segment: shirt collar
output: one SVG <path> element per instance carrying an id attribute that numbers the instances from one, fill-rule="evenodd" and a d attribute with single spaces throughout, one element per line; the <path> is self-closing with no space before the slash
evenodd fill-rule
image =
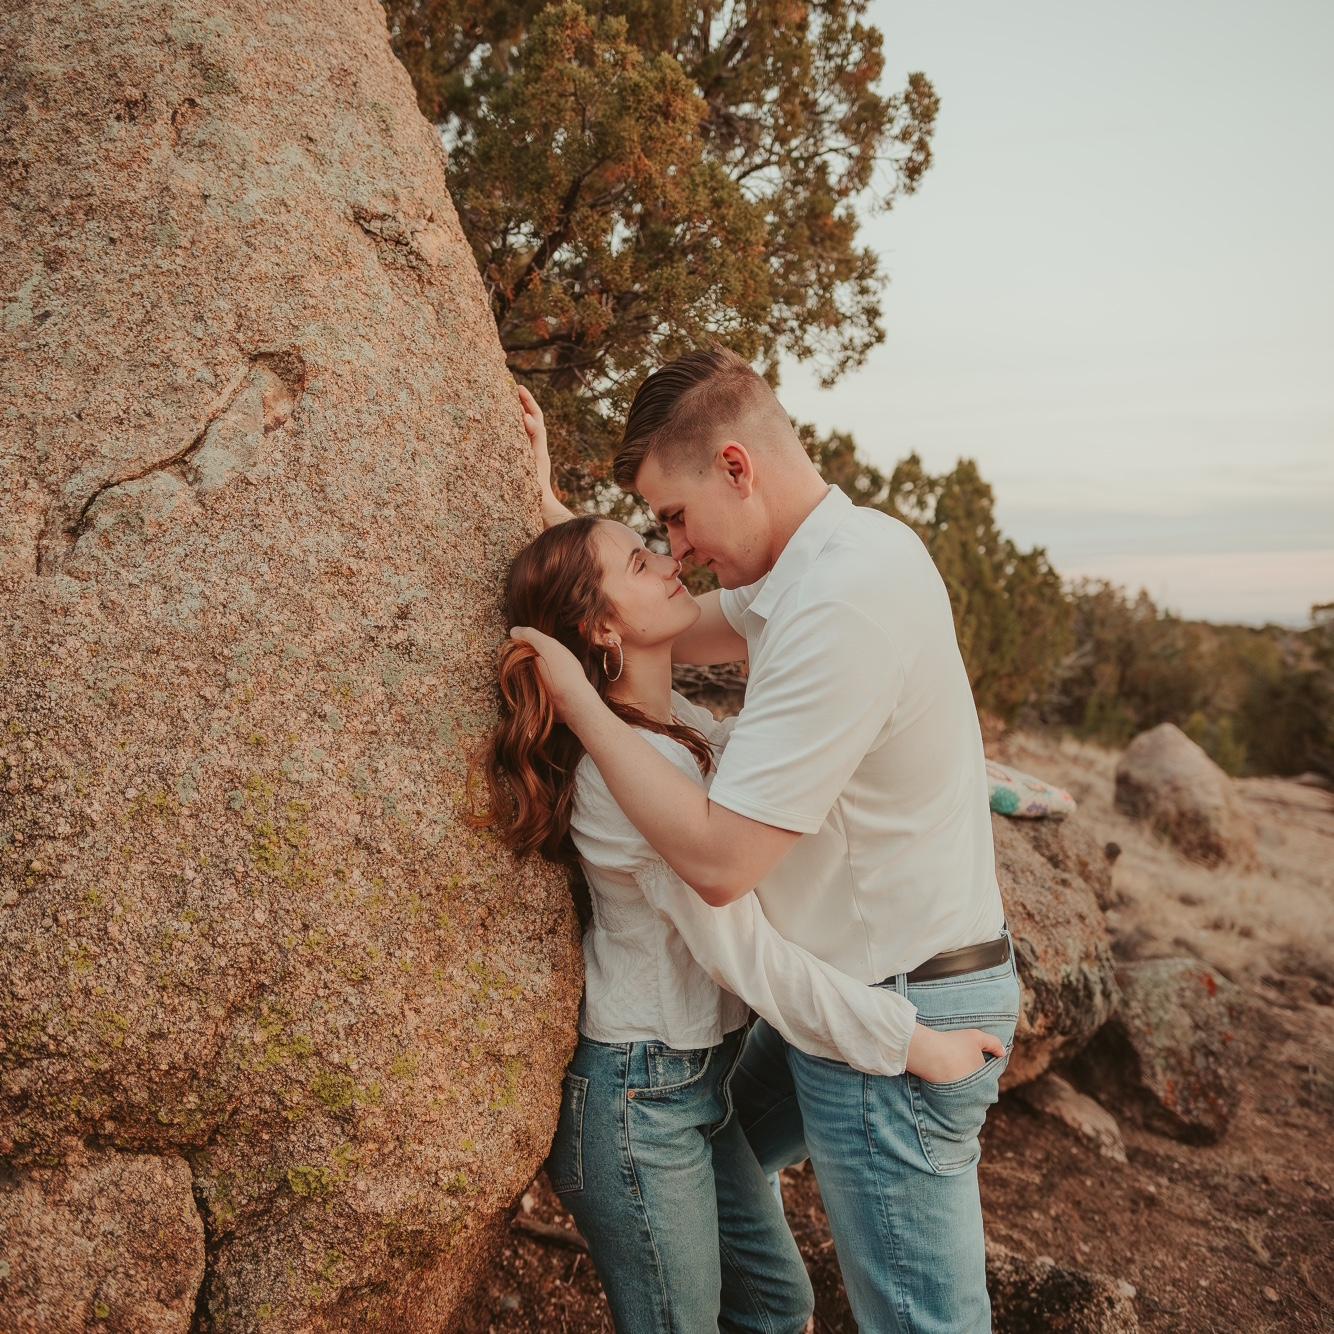
<path id="1" fill-rule="evenodd" d="M 761 588 L 747 609 L 766 620 L 781 595 L 806 573 L 854 505 L 839 487 L 830 484 L 825 497 L 802 522 L 787 542 L 774 565 L 765 578 Z"/>

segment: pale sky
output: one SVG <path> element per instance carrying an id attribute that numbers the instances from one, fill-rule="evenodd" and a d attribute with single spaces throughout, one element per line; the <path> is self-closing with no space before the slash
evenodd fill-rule
<path id="1" fill-rule="evenodd" d="M 1063 575 L 1093 574 L 1147 590 L 1160 604 L 1189 617 L 1307 625 L 1309 604 L 1334 598 L 1334 3 L 1317 0 L 1129 0 L 1114 6 L 1038 0 L 873 0 L 869 17 L 885 34 L 886 88 L 899 89 L 908 70 L 924 70 L 942 98 L 932 165 L 918 193 L 863 226 L 891 280 L 884 297 L 887 338 L 861 369 L 822 392 L 806 367 L 785 362 L 779 396 L 794 418 L 852 432 L 863 455 L 883 469 L 915 449 L 933 472 L 972 456 L 995 491 L 1001 528 L 1023 546 L 1043 545 Z"/>

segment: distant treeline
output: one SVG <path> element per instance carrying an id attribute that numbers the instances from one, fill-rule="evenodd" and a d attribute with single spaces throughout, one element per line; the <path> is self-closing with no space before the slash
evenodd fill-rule
<path id="1" fill-rule="evenodd" d="M 911 524 L 927 544 L 950 591 L 959 639 L 979 708 L 1012 722 L 1059 725 L 1087 738 L 1118 746 L 1161 721 L 1175 722 L 1232 774 L 1293 774 L 1312 770 L 1334 778 L 1334 604 L 1312 608 L 1312 626 L 1299 631 L 1273 625 L 1259 628 L 1185 620 L 1159 609 L 1144 590 L 1133 596 L 1107 581 L 1063 582 L 1040 547 L 1023 553 L 996 527 L 992 492 L 969 459 L 946 474 L 930 477 L 915 454 L 901 462 L 888 477 L 858 457 L 851 437 L 839 432 L 823 438 L 804 426 L 802 438 L 821 471 L 859 503 L 879 508 Z"/>

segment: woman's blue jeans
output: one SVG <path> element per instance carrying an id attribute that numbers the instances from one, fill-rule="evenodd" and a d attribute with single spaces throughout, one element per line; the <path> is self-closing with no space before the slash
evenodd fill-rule
<path id="1" fill-rule="evenodd" d="M 732 1111 L 729 1082 L 743 1045 L 744 1030 L 738 1030 L 713 1047 L 680 1051 L 660 1042 L 601 1043 L 581 1037 L 565 1077 L 558 1126 L 547 1164 L 548 1178 L 587 1240 L 619 1334 L 700 1334 L 710 1330 L 792 1334 L 803 1329 L 815 1306 L 810 1281 L 780 1206 Z"/>
<path id="2" fill-rule="evenodd" d="M 766 1174 L 810 1158 L 827 1213 L 850 1304 L 861 1334 L 989 1334 L 991 1324 L 986 1279 L 983 1225 L 978 1186 L 979 1134 L 1009 1057 L 1019 1013 L 1020 991 L 1011 942 L 1011 960 L 1002 966 L 911 985 L 902 974 L 881 984 L 903 993 L 917 1006 L 919 1021 L 938 1029 L 980 1028 L 1002 1039 L 1007 1052 L 959 1081 L 935 1085 L 912 1075 L 871 1076 L 793 1048 L 762 1019 L 752 1027 L 732 1084 L 737 1116 Z"/>

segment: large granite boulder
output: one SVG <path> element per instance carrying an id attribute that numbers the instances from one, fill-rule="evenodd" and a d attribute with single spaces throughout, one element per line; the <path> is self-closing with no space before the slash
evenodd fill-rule
<path id="1" fill-rule="evenodd" d="M 76 1149 L 54 1166 L 35 1164 L 0 1195 L 0 1251 L 4 1267 L 6 1328 L 55 1331 L 109 1328 L 156 1334 L 190 1328 L 204 1269 L 204 1226 L 193 1195 L 190 1167 L 182 1157 L 151 1154 L 89 1152 Z"/>
<path id="2" fill-rule="evenodd" d="M 1096 1033 L 1116 1007 L 1117 993 L 1108 930 L 1099 899 L 1107 895 L 1110 877 L 1106 854 L 1076 815 L 1064 821 L 1020 820 L 992 815 L 999 882 L 1016 951 L 1018 970 L 1023 988 L 1023 1006 L 1012 1056 L 1002 1079 L 1003 1089 L 1034 1080 L 1054 1063 L 1073 1054 Z"/>
<path id="3" fill-rule="evenodd" d="M 1236 1069 L 1245 1062 L 1245 996 L 1239 988 L 1196 959 L 1171 958 L 1128 962 L 1116 969 L 1122 999 L 1116 1015 L 1074 1061 L 1073 1068 L 1081 1083 L 1149 1127 L 1190 1143 L 1214 1142 L 1225 1132 L 1236 1106 L 1239 1091 Z"/>
<path id="4" fill-rule="evenodd" d="M 539 864 L 518 866 L 462 819 L 468 756 L 491 721 L 502 574 L 539 521 L 521 421 L 483 288 L 446 190 L 441 146 L 393 55 L 379 4 L 203 0 L 96 7 L 11 3 L 0 20 L 0 171 L 5 199 L 0 364 L 6 383 L 0 500 L 0 1220 L 20 1252 L 0 1274 L 6 1329 L 57 1329 L 104 1304 L 110 1328 L 433 1329 L 454 1328 L 514 1200 L 545 1157 L 580 993 L 576 927 L 563 878 Z"/>
<path id="5" fill-rule="evenodd" d="M 1134 738 L 1117 764 L 1115 779 L 1115 804 L 1120 810 L 1147 823 L 1188 858 L 1210 867 L 1229 861 L 1245 867 L 1256 864 L 1256 831 L 1228 775 L 1194 742 L 1172 723 L 1164 723 Z"/>

